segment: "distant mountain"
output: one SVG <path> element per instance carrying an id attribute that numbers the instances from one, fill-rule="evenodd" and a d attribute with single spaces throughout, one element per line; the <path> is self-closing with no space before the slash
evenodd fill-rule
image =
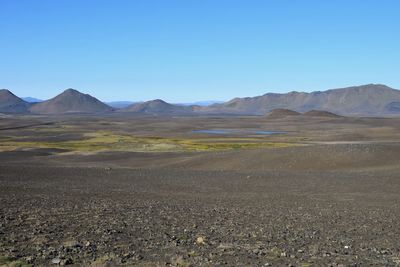
<path id="1" fill-rule="evenodd" d="M 109 112 L 113 110 L 111 107 L 103 103 L 97 99 L 87 94 L 84 94 L 76 90 L 72 89 L 67 89 L 62 93 L 53 98 L 43 102 L 34 104 L 31 106 L 30 110 L 32 113 L 45 114 L 52 114 L 75 113 L 98 113 Z"/>
<path id="2" fill-rule="evenodd" d="M 6 89 L 0 89 L 0 113 L 27 113 L 29 107 L 29 103 L 28 103 L 22 99 L 14 95 L 13 93 Z"/>
<path id="3" fill-rule="evenodd" d="M 209 100 L 211 101 L 201 101 L 190 103 L 170 103 L 171 105 L 184 106 L 207 106 L 218 103 L 223 103 L 223 101 L 215 101 Z M 110 102 L 105 102 L 106 104 L 110 106 L 118 109 L 122 109 L 134 104 L 143 103 L 143 102 L 124 101 L 114 101 Z"/>
<path id="4" fill-rule="evenodd" d="M 224 103 L 224 101 L 210 100 L 208 101 L 201 101 L 189 103 L 176 103 L 176 105 L 193 106 L 209 106 L 213 104 L 219 104 Z"/>
<path id="5" fill-rule="evenodd" d="M 34 103 L 43 102 L 44 100 L 39 99 L 31 97 L 22 97 L 23 100 L 29 103 Z"/>
<path id="6" fill-rule="evenodd" d="M 110 102 L 104 102 L 108 105 L 114 108 L 120 109 L 125 108 L 133 104 L 137 103 L 139 102 L 127 101 L 114 101 Z"/>
<path id="7" fill-rule="evenodd" d="M 189 114 L 193 113 L 193 107 L 189 106 L 174 105 L 159 99 L 133 104 L 119 111 L 124 112 L 131 112 L 143 114 L 160 115 L 182 115 Z"/>
<path id="8" fill-rule="evenodd" d="M 211 113 L 221 113 L 244 114 L 262 115 L 274 109 L 290 109 L 299 112 L 305 112 L 311 110 L 322 110 L 344 115 L 367 115 L 375 116 L 396 114 L 400 114 L 400 91 L 380 84 L 370 84 L 366 85 L 323 91 L 318 91 L 309 93 L 303 92 L 290 92 L 285 94 L 269 93 L 261 96 L 241 98 L 236 98 L 222 104 L 215 104 L 201 109 L 202 112 Z"/>
<path id="9" fill-rule="evenodd" d="M 310 93 L 293 91 L 285 94 L 269 93 L 261 96 L 240 98 L 236 98 L 224 103 L 215 103 L 208 106 L 195 105 L 171 104 L 159 99 L 145 102 L 135 103 L 128 101 L 119 101 L 109 103 L 122 112 L 132 112 L 140 114 L 163 115 L 222 114 L 247 115 L 266 115 L 270 117 L 294 116 L 296 111 L 303 113 L 313 111 L 303 116 L 334 116 L 326 112 L 348 116 L 377 116 L 400 115 L 400 91 L 381 84 L 370 84 L 366 85 L 312 92 Z M 1 89 L 0 94 L 0 113 L 23 113 L 52 114 L 75 113 L 100 113 L 114 111 L 112 107 L 87 94 L 83 94 L 73 89 L 68 89 L 59 95 L 49 100 L 37 103 L 29 103 L 18 97 L 6 89 Z M 25 98 L 29 101 L 40 101 L 39 99 Z"/>

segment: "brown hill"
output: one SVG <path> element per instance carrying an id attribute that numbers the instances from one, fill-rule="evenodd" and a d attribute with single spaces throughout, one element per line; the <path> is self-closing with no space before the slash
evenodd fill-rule
<path id="1" fill-rule="evenodd" d="M 1 89 L 0 92 L 0 112 L 3 113 L 28 113 L 29 103 L 14 95 L 13 93 L 6 89 Z"/>
<path id="2" fill-rule="evenodd" d="M 253 114 L 256 115 L 262 115 L 274 109 L 288 109 L 300 112 L 304 112 L 312 110 L 323 110 L 342 115 L 385 115 L 400 114 L 400 90 L 393 89 L 384 85 L 376 84 L 370 84 L 368 85 L 358 86 L 307 93 L 305 92 L 292 92 L 284 94 L 268 93 L 262 96 L 241 98 L 236 98 L 222 104 L 216 104 L 202 108 L 202 112 L 209 113 Z"/>
<path id="3" fill-rule="evenodd" d="M 84 94 L 76 90 L 72 89 L 67 89 L 62 93 L 53 98 L 43 102 L 37 103 L 31 106 L 30 110 L 32 113 L 45 114 L 52 114 L 75 113 L 98 113 L 109 112 L 113 110 L 112 108 L 95 98 L 87 94 Z"/>
<path id="4" fill-rule="evenodd" d="M 185 106 L 175 105 L 171 104 L 159 99 L 148 101 L 147 102 L 137 103 L 131 105 L 119 111 L 124 112 L 131 112 L 144 114 L 159 115 L 180 115 L 189 114 L 193 113 L 193 106 Z"/>
<path id="5" fill-rule="evenodd" d="M 318 110 L 310 110 L 310 111 L 303 113 L 302 116 L 309 117 L 317 117 L 332 118 L 336 118 L 343 117 L 334 113 L 326 111 Z"/>
<path id="6" fill-rule="evenodd" d="M 272 109 L 266 116 L 267 118 L 271 118 L 275 119 L 284 118 L 292 116 L 297 116 L 302 114 L 300 113 L 292 110 L 286 109 Z"/>

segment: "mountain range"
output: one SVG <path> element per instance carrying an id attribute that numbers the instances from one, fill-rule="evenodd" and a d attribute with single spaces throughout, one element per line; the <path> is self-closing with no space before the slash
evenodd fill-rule
<path id="1" fill-rule="evenodd" d="M 8 90 L 4 89 L 0 90 L 0 113 L 21 113 L 44 114 L 85 113 L 100 113 L 115 112 L 134 113 L 152 115 L 182 115 L 205 114 L 263 115 L 277 109 L 287 109 L 302 113 L 313 110 L 321 110 L 342 115 L 373 116 L 400 115 L 400 91 L 381 84 L 370 84 L 366 85 L 312 92 L 291 92 L 282 94 L 268 93 L 261 96 L 240 98 L 236 98 L 223 103 L 216 103 L 208 106 L 194 105 L 181 105 L 171 104 L 159 99 L 138 103 L 124 102 L 121 108 L 112 107 L 91 96 L 72 89 L 68 89 L 51 99 L 41 102 L 30 103 L 16 96 Z"/>
<path id="2" fill-rule="evenodd" d="M 225 103 L 212 105 L 207 108 L 207 112 L 258 115 L 263 115 L 274 109 L 280 108 L 293 110 L 299 112 L 305 112 L 311 110 L 323 110 L 343 115 L 377 116 L 395 114 L 400 114 L 400 91 L 384 85 L 376 84 L 367 84 L 369 85 L 356 86 L 344 88 L 327 90 L 328 91 L 317 91 L 309 93 L 303 92 L 291 92 L 284 94 L 268 93 L 262 96 L 241 98 L 235 98 Z"/>

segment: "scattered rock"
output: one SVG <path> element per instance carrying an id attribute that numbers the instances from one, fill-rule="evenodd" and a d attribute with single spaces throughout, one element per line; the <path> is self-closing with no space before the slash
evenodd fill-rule
<path id="1" fill-rule="evenodd" d="M 53 264 L 57 264 L 57 265 L 61 263 L 61 259 L 57 257 L 57 258 L 52 259 L 51 262 Z"/>
<path id="2" fill-rule="evenodd" d="M 204 245 L 205 244 L 205 240 L 204 237 L 200 236 L 198 238 L 197 236 L 196 243 L 198 245 Z"/>

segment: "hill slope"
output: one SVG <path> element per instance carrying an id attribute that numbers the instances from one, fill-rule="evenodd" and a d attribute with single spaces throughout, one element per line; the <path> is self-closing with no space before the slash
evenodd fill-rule
<path id="1" fill-rule="evenodd" d="M 96 113 L 109 112 L 113 110 L 112 108 L 95 98 L 87 94 L 80 93 L 79 91 L 72 89 L 67 89 L 62 93 L 51 99 L 32 105 L 30 109 L 31 113 L 48 114 L 78 113 Z"/>
<path id="2" fill-rule="evenodd" d="M 286 109 L 273 109 L 265 116 L 268 118 L 272 118 L 276 119 L 288 117 L 301 115 L 301 113 L 292 110 Z"/>
<path id="3" fill-rule="evenodd" d="M 306 112 L 312 110 L 322 110 L 344 115 L 383 115 L 400 114 L 400 90 L 393 89 L 384 85 L 373 84 L 358 86 L 307 93 L 303 92 L 292 92 L 284 94 L 268 93 L 262 96 L 241 98 L 236 98 L 222 104 L 216 104 L 202 109 L 203 112 L 244 114 L 249 114 L 262 115 L 274 109 L 288 109 L 300 112 Z"/>
<path id="4" fill-rule="evenodd" d="M 334 113 L 326 111 L 316 110 L 311 110 L 309 111 L 308 111 L 301 115 L 308 117 L 318 117 L 333 118 L 337 118 L 342 117 Z"/>
<path id="5" fill-rule="evenodd" d="M 3 113 L 28 113 L 29 103 L 14 95 L 13 93 L 6 89 L 1 89 L 0 92 L 0 112 Z"/>

